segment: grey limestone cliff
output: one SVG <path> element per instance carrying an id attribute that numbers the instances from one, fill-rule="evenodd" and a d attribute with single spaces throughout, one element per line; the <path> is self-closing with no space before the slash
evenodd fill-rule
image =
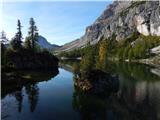
<path id="1" fill-rule="evenodd" d="M 114 1 L 113 3 L 108 6 L 107 7 L 99 18 L 91 25 L 86 28 L 86 31 L 84 35 L 80 38 L 76 40 L 66 44 L 59 49 L 61 51 L 67 51 L 72 50 L 76 48 L 79 48 L 84 47 L 89 41 L 92 45 L 93 44 L 97 43 L 101 38 L 102 37 L 106 38 L 111 37 L 114 33 L 116 36 L 116 40 L 119 41 L 125 38 L 130 36 L 133 32 L 138 32 L 144 35 L 160 36 L 160 19 L 159 15 L 160 11 L 159 6 L 159 1 Z"/>

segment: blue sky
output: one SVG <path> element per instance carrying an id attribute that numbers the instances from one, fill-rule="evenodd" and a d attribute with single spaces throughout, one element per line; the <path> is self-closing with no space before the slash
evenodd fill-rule
<path id="1" fill-rule="evenodd" d="M 30 17 L 33 17 L 39 30 L 39 34 L 45 37 L 50 43 L 55 44 L 62 45 L 66 43 L 74 40 L 81 37 L 85 32 L 85 28 L 89 25 L 93 23 L 97 18 L 104 10 L 111 1 L 106 1 L 94 2 L 96 1 L 89 2 L 91 1 L 85 2 L 76 2 L 72 1 L 68 2 L 63 1 L 59 2 L 49 1 L 51 2 L 41 2 L 32 1 L 28 2 L 9 2 L 3 3 L 2 9 L 1 9 L 3 14 L 2 15 L 0 21 L 1 30 L 3 29 L 7 34 L 7 38 L 12 38 L 16 32 L 17 25 L 17 19 L 20 19 L 23 27 L 22 30 L 24 39 L 27 34 L 28 29 L 29 25 L 29 21 Z"/>

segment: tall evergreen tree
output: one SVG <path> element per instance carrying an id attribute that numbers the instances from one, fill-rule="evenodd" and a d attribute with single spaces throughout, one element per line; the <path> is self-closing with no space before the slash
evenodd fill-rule
<path id="1" fill-rule="evenodd" d="M 38 30 L 36 24 L 35 26 L 35 22 L 33 18 L 30 18 L 29 24 L 30 24 L 28 35 L 25 42 L 27 48 L 28 46 L 29 50 L 31 48 L 34 52 L 36 49 L 37 44 L 36 43 L 38 39 Z"/>
<path id="2" fill-rule="evenodd" d="M 22 28 L 20 20 L 18 20 L 17 25 L 18 26 L 17 29 L 18 31 L 13 39 L 12 38 L 11 45 L 14 50 L 20 50 L 22 47 L 22 35 L 21 28 Z"/>
<path id="3" fill-rule="evenodd" d="M 23 39 L 22 36 L 21 28 L 22 28 L 20 20 L 18 20 L 17 26 L 18 26 L 17 30 L 18 30 L 17 34 L 18 40 L 21 46 L 22 40 Z"/>
<path id="4" fill-rule="evenodd" d="M 1 44 L 7 44 L 8 40 L 6 37 L 6 33 L 2 30 L 2 31 L 0 35 L 0 40 Z"/>
<path id="5" fill-rule="evenodd" d="M 4 31 L 2 31 L 0 35 L 1 51 L 1 63 L 3 66 L 6 62 L 6 49 L 5 44 L 9 43 L 8 42 L 8 38 L 7 40 L 6 35 Z"/>
<path id="6" fill-rule="evenodd" d="M 85 78 L 88 73 L 92 70 L 94 69 L 95 61 L 95 54 L 94 56 L 95 50 L 94 52 L 93 46 L 90 45 L 90 43 L 88 43 L 87 46 L 84 51 L 85 51 L 85 53 L 83 57 L 82 58 L 81 62 L 80 71 L 82 75 L 82 77 L 84 77 Z"/>
<path id="7" fill-rule="evenodd" d="M 105 65 L 107 58 L 107 54 L 108 50 L 107 52 L 108 48 L 108 45 L 107 40 L 102 40 L 100 43 L 98 54 L 96 61 L 96 68 L 101 69 L 104 67 L 105 67 Z"/>

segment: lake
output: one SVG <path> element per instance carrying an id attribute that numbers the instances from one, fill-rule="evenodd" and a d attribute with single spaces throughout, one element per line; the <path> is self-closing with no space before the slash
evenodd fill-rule
<path id="1" fill-rule="evenodd" d="M 24 86 L 12 89 L 11 88 L 2 86 L 2 92 L 1 105 L 2 109 L 1 114 L 3 120 L 66 120 L 64 119 L 73 120 L 160 120 L 160 79 L 159 72 L 157 69 L 144 65 L 139 64 L 119 63 L 111 63 L 106 66 L 106 72 L 113 74 L 117 74 L 119 79 L 119 87 L 117 92 L 111 93 L 106 96 L 99 96 L 87 94 L 78 91 L 74 86 L 74 80 L 73 82 L 74 75 L 70 66 L 72 64 L 65 63 L 59 69 L 59 73 L 55 76 L 48 76 L 51 74 L 46 74 L 44 75 L 48 77 L 40 77 L 45 81 L 42 80 L 39 82 L 28 84 Z M 37 74 L 40 76 L 44 76 L 43 72 Z"/>

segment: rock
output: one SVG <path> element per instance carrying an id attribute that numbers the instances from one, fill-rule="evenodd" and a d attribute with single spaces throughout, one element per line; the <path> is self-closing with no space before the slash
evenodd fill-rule
<path id="1" fill-rule="evenodd" d="M 149 58 L 143 59 L 138 60 L 139 63 L 142 63 L 150 65 L 156 67 L 160 67 L 160 54 L 157 55 Z"/>
<path id="2" fill-rule="evenodd" d="M 155 68 L 151 69 L 151 72 L 156 75 L 160 77 L 160 68 Z"/>
<path id="3" fill-rule="evenodd" d="M 86 32 L 85 33 L 81 38 L 66 44 L 59 49 L 58 51 L 69 51 L 77 48 L 81 48 L 83 47 L 90 41 L 91 44 L 95 44 L 99 41 L 101 37 L 107 38 L 112 36 L 114 33 L 116 36 L 116 41 L 120 41 L 125 38 L 130 36 L 133 33 L 138 31 L 140 33 L 144 35 L 151 35 L 160 36 L 160 27 L 159 8 L 159 2 L 157 1 L 115 1 L 111 4 L 107 8 L 97 20 L 91 25 L 86 28 Z"/>
<path id="4" fill-rule="evenodd" d="M 160 45 L 156 47 L 155 47 L 150 50 L 151 53 L 156 54 L 160 54 Z"/>

